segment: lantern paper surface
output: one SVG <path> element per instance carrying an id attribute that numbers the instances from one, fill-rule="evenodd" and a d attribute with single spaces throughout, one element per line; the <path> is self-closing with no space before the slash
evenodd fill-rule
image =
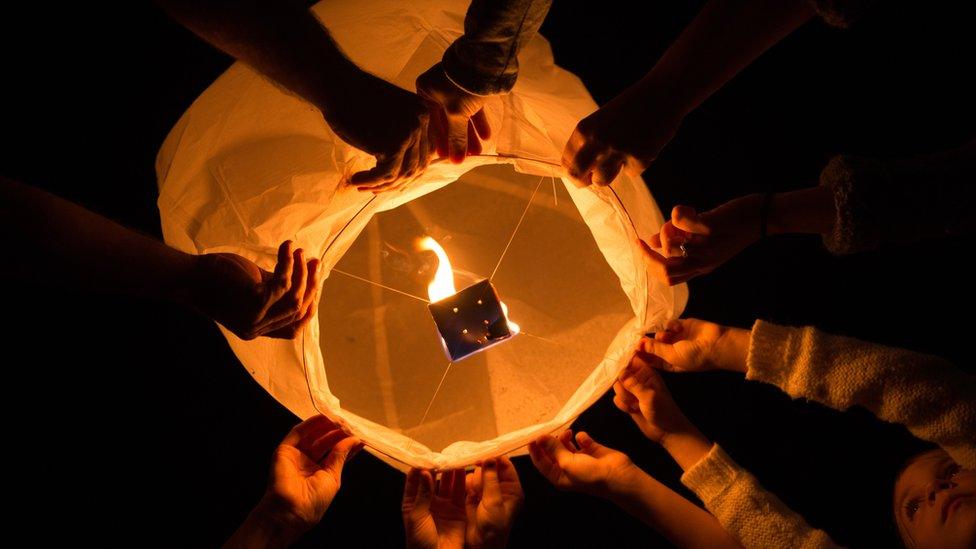
<path id="1" fill-rule="evenodd" d="M 644 331 L 659 328 L 680 313 L 688 295 L 683 285 L 671 289 L 650 277 L 634 238 L 651 236 L 662 224 L 662 216 L 641 179 L 622 175 L 613 184 L 615 193 L 602 189 L 578 189 L 561 177 L 560 154 L 577 121 L 597 108 L 578 78 L 554 65 L 548 43 L 539 35 L 522 49 L 519 80 L 510 94 L 490 97 L 485 109 L 494 132 L 482 155 L 458 165 L 438 161 L 401 193 L 364 194 L 343 183 L 351 173 L 370 167 L 373 158 L 345 144 L 329 129 L 316 109 L 285 93 L 240 63 L 235 64 L 196 100 L 166 138 L 157 160 L 163 233 L 168 244 L 191 253 L 234 252 L 273 270 L 277 245 L 286 238 L 321 259 L 326 278 L 319 311 L 303 335 L 292 341 L 263 338 L 245 342 L 222 330 L 243 365 L 267 391 L 301 418 L 323 412 L 366 441 L 368 450 L 397 467 L 457 467 L 503 452 L 520 451 L 532 438 L 568 424 L 607 390 Z M 399 3 L 368 0 L 357 2 L 321 2 L 313 8 L 346 53 L 363 68 L 408 90 L 418 75 L 439 60 L 445 48 L 460 35 L 467 2 L 440 1 Z M 464 290 L 490 283 L 499 303 L 490 314 L 437 323 L 428 289 L 440 262 L 435 254 L 417 245 L 424 238 L 436 239 L 450 259 L 453 282 L 460 291 L 447 313 L 470 304 Z M 466 337 L 453 354 L 441 332 L 442 324 Z M 466 351 L 482 337 L 487 338 L 474 354 Z"/>

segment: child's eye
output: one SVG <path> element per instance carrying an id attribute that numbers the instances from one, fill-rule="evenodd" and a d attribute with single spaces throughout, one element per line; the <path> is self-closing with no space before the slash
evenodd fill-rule
<path id="1" fill-rule="evenodd" d="M 921 501 L 919 498 L 914 498 L 905 503 L 905 509 L 909 519 L 913 519 L 920 505 Z"/>
<path id="2" fill-rule="evenodd" d="M 946 480 L 950 481 L 954 479 L 960 471 L 962 467 L 957 464 L 952 464 L 947 470 L 945 476 Z"/>

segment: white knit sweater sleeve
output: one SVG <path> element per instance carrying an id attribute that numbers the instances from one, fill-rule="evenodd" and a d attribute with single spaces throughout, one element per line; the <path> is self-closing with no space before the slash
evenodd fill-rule
<path id="1" fill-rule="evenodd" d="M 747 360 L 747 378 L 775 385 L 793 397 L 809 399 L 841 411 L 859 404 L 884 421 L 903 424 L 917 437 L 938 444 L 959 464 L 968 468 L 976 468 L 976 377 L 963 373 L 946 360 L 932 356 L 827 334 L 810 327 L 800 328 L 785 327 L 759 320 L 753 326 Z"/>
<path id="2" fill-rule="evenodd" d="M 696 494 L 732 537 L 747 548 L 789 547 L 794 548 L 832 548 L 837 546 L 825 532 L 809 526 L 803 518 L 789 509 L 778 497 L 764 489 L 755 477 L 735 463 L 718 445 L 713 445 L 708 454 L 684 473 L 680 480 Z"/>

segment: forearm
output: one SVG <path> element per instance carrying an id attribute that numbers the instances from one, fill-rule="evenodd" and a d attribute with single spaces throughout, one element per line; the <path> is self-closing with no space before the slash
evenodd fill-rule
<path id="1" fill-rule="evenodd" d="M 442 60 L 444 70 L 448 77 L 456 85 L 472 94 L 483 95 L 507 92 L 512 88 L 518 73 L 518 52 L 538 31 L 551 5 L 551 0 L 472 0 L 465 17 L 464 28 L 465 33 L 448 48 Z"/>
<path id="2" fill-rule="evenodd" d="M 790 509 L 777 497 L 763 488 L 755 477 L 741 467 L 716 445 L 697 463 L 682 476 L 682 483 L 695 492 L 709 511 L 735 540 L 748 547 L 837 547 L 825 532 L 811 527 L 802 517 Z"/>
<path id="3" fill-rule="evenodd" d="M 770 199 L 767 221 L 767 235 L 792 233 L 815 234 L 829 234 L 833 229 L 836 216 L 833 196 L 829 189 L 820 186 L 794 191 L 774 194 Z"/>
<path id="4" fill-rule="evenodd" d="M 343 55 L 327 31 L 303 2 L 292 0 L 255 0 L 244 2 L 229 0 L 156 0 L 159 5 L 175 19 L 206 41 L 237 59 L 241 60 L 271 80 L 319 108 L 328 119 L 328 107 L 334 104 L 344 91 L 343 80 L 358 72 L 354 65 Z"/>
<path id="5" fill-rule="evenodd" d="M 811 18 L 814 12 L 807 2 L 799 0 L 711 0 L 671 46 L 639 85 L 653 90 L 666 90 L 667 98 L 675 108 L 685 114 L 690 112 L 765 51 Z"/>
<path id="6" fill-rule="evenodd" d="M 630 473 L 620 482 L 619 487 L 610 497 L 613 502 L 628 513 L 660 533 L 677 547 L 739 547 L 714 517 L 645 473 L 636 467 L 632 467 Z"/>
<path id="7" fill-rule="evenodd" d="M 824 243 L 832 253 L 845 254 L 874 249 L 888 244 L 913 242 L 921 239 L 976 232 L 976 219 L 970 214 L 976 207 L 976 188 L 971 181 L 976 169 L 976 141 L 954 150 L 925 157 L 890 160 L 847 155 L 836 156 L 827 165 L 820 175 L 820 186 L 833 197 L 835 217 L 829 233 L 824 233 Z"/>
<path id="8" fill-rule="evenodd" d="M 77 290 L 124 293 L 164 299 L 183 300 L 197 257 L 179 251 L 70 202 L 40 190 L 8 179 L 0 178 L 2 193 L 0 223 L 6 251 L 16 258 L 4 272 L 15 279 L 40 284 L 66 287 Z"/>
<path id="9" fill-rule="evenodd" d="M 678 432 L 668 432 L 659 442 L 683 470 L 687 470 L 704 457 L 712 447 L 712 443 L 694 426 L 689 421 L 686 427 Z"/>
<path id="10" fill-rule="evenodd" d="M 742 373 L 746 373 L 752 331 L 740 328 L 722 326 L 722 331 L 708 357 L 708 361 L 720 369 Z"/>
<path id="11" fill-rule="evenodd" d="M 862 406 L 884 421 L 903 424 L 917 437 L 939 444 L 958 462 L 968 467 L 976 467 L 976 446 L 971 433 L 976 432 L 976 378 L 966 374 L 941 358 L 827 334 L 812 328 L 791 328 L 757 320 L 753 329 L 749 348 L 747 378 L 772 384 L 796 398 L 805 398 L 841 410 L 854 406 Z"/>
<path id="12" fill-rule="evenodd" d="M 300 538 L 303 532 L 274 512 L 269 510 L 263 499 L 251 512 L 244 522 L 223 546 L 229 549 L 257 549 L 282 548 L 290 546 Z"/>

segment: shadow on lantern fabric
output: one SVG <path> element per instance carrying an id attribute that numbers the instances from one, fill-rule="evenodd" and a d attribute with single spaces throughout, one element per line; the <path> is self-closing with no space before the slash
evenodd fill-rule
<path id="1" fill-rule="evenodd" d="M 288 94 L 237 62 L 195 101 L 169 134 L 158 155 L 159 205 L 165 242 L 189 253 L 234 252 L 273 269 L 278 244 L 287 238 L 321 259 L 327 276 L 317 316 L 297 340 L 241 340 L 222 329 L 233 351 L 258 383 L 300 418 L 322 412 L 364 440 L 370 452 L 396 467 L 450 468 L 502 453 L 519 453 L 531 439 L 570 423 L 610 387 L 641 335 L 680 315 L 688 296 L 685 285 L 669 288 L 649 276 L 634 238 L 655 234 L 664 220 L 641 178 L 620 175 L 611 189 L 578 189 L 560 175 L 559 156 L 577 121 L 597 107 L 577 77 L 555 66 L 548 43 L 538 35 L 521 51 L 519 80 L 510 94 L 491 97 L 485 109 L 494 132 L 483 153 L 456 166 L 439 160 L 404 191 L 373 196 L 343 184 L 348 175 L 369 166 L 373 159 L 335 137 L 316 109 Z M 388 2 L 369 0 L 355 3 L 324 1 L 312 8 L 348 56 L 361 67 L 408 90 L 461 33 L 467 1 Z M 429 291 L 444 255 L 456 295 L 433 295 Z M 499 305 L 483 312 L 467 288 L 491 286 Z M 443 299 L 454 299 L 446 313 L 470 316 L 439 320 L 432 312 Z M 421 243 L 433 238 L 443 255 Z"/>

